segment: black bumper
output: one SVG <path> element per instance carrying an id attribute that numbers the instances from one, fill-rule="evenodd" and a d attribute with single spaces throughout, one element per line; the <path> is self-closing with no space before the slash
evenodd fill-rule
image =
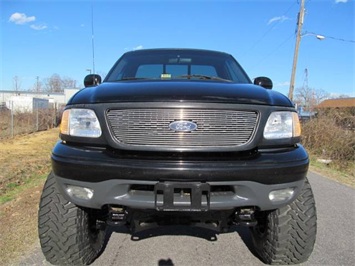
<path id="1" fill-rule="evenodd" d="M 308 155 L 301 145 L 286 149 L 258 151 L 249 156 L 239 157 L 235 155 L 214 157 L 215 155 L 201 157 L 193 156 L 184 159 L 172 155 L 160 156 L 141 156 L 137 155 L 124 156 L 115 154 L 111 151 L 105 149 L 71 146 L 58 141 L 53 151 L 52 158 L 53 171 L 63 195 L 70 201 L 77 205 L 86 207 L 99 209 L 106 205 L 117 205 L 137 209 L 156 209 L 165 204 L 162 195 L 157 196 L 157 192 L 171 183 L 180 188 L 186 188 L 192 191 L 204 184 L 208 187 L 208 197 L 204 194 L 199 197 L 199 209 L 210 210 L 229 210 L 239 207 L 255 206 L 261 210 L 269 210 L 278 208 L 290 203 L 295 199 L 302 188 L 308 169 Z M 80 199 L 68 194 L 66 190 L 68 185 L 90 188 L 94 191 L 94 197 L 89 200 Z M 272 202 L 269 198 L 270 191 L 293 188 L 295 193 L 285 201 Z M 189 198 L 172 194 L 174 204 L 180 206 L 193 205 Z"/>
<path id="2" fill-rule="evenodd" d="M 98 182 L 121 179 L 130 180 L 159 181 L 197 181 L 202 182 L 215 181 L 251 181 L 263 184 L 274 184 L 287 183 L 302 180 L 306 177 L 309 161 L 307 153 L 301 145 L 295 147 L 284 149 L 259 151 L 253 155 L 242 158 L 235 155 L 220 157 L 209 156 L 184 158 L 171 156 L 167 154 L 158 158 L 154 155 L 141 157 L 137 155 L 125 156 L 116 155 L 106 149 L 71 146 L 58 141 L 53 151 L 52 156 L 52 165 L 55 175 L 68 179 L 89 182 Z"/>

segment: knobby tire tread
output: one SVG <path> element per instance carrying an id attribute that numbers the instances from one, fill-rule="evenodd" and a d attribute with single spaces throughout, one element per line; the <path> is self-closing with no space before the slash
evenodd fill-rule
<path id="1" fill-rule="evenodd" d="M 55 265 L 83 265 L 90 264 L 96 257 L 103 247 L 105 232 L 100 232 L 95 242 L 92 241 L 89 236 L 90 233 L 88 228 L 89 216 L 87 212 L 65 199 L 59 191 L 53 174 L 51 173 L 48 177 L 43 190 L 40 202 L 38 217 L 38 230 L 42 251 L 48 261 Z"/>
<path id="2" fill-rule="evenodd" d="M 313 250 L 316 237 L 316 220 L 317 222 L 315 203 L 311 187 L 307 179 L 300 194 L 295 201 L 288 205 L 272 212 L 267 215 L 265 232 L 262 236 L 254 229 L 252 229 L 252 233 L 254 244 L 256 251 L 262 260 L 266 263 L 274 265 L 296 264 L 304 262 L 308 259 Z"/>

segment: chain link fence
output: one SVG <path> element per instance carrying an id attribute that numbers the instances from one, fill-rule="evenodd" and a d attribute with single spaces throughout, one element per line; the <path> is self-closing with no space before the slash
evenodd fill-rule
<path id="1" fill-rule="evenodd" d="M 0 139 L 11 138 L 17 135 L 23 134 L 27 134 L 31 133 L 50 129 L 59 125 L 62 109 L 53 107 L 51 108 L 37 108 L 31 111 L 25 112 L 21 112 L 10 109 L 4 105 L 0 105 Z"/>

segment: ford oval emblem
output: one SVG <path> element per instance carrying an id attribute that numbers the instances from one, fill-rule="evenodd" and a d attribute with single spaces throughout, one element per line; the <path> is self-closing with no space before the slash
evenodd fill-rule
<path id="1" fill-rule="evenodd" d="M 197 129 L 197 124 L 193 122 L 189 121 L 175 121 L 171 123 L 170 122 L 169 127 L 170 129 L 176 132 L 189 132 L 193 131 Z"/>

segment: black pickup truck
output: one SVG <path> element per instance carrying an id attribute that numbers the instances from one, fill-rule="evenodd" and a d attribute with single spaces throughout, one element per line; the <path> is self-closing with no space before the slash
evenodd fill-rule
<path id="1" fill-rule="evenodd" d="M 246 226 L 250 228 L 255 250 L 263 262 L 271 264 L 294 264 L 306 261 L 312 252 L 316 236 L 316 214 L 315 203 L 310 185 L 306 177 L 309 163 L 307 152 L 299 143 L 301 131 L 297 113 L 291 101 L 283 95 L 272 90 L 272 81 L 265 77 L 258 77 L 252 82 L 240 65 L 231 55 L 222 52 L 193 49 L 149 49 L 126 52 L 112 68 L 102 83 L 99 75 L 91 74 L 84 78 L 85 87 L 70 99 L 64 110 L 60 127 L 60 140 L 52 150 L 52 170 L 44 187 L 39 208 L 39 236 L 42 250 L 47 260 L 53 264 L 90 264 L 102 251 L 108 226 L 127 226 L 133 234 L 151 227 L 178 224 L 207 227 L 222 233 L 233 229 L 233 225 Z"/>

